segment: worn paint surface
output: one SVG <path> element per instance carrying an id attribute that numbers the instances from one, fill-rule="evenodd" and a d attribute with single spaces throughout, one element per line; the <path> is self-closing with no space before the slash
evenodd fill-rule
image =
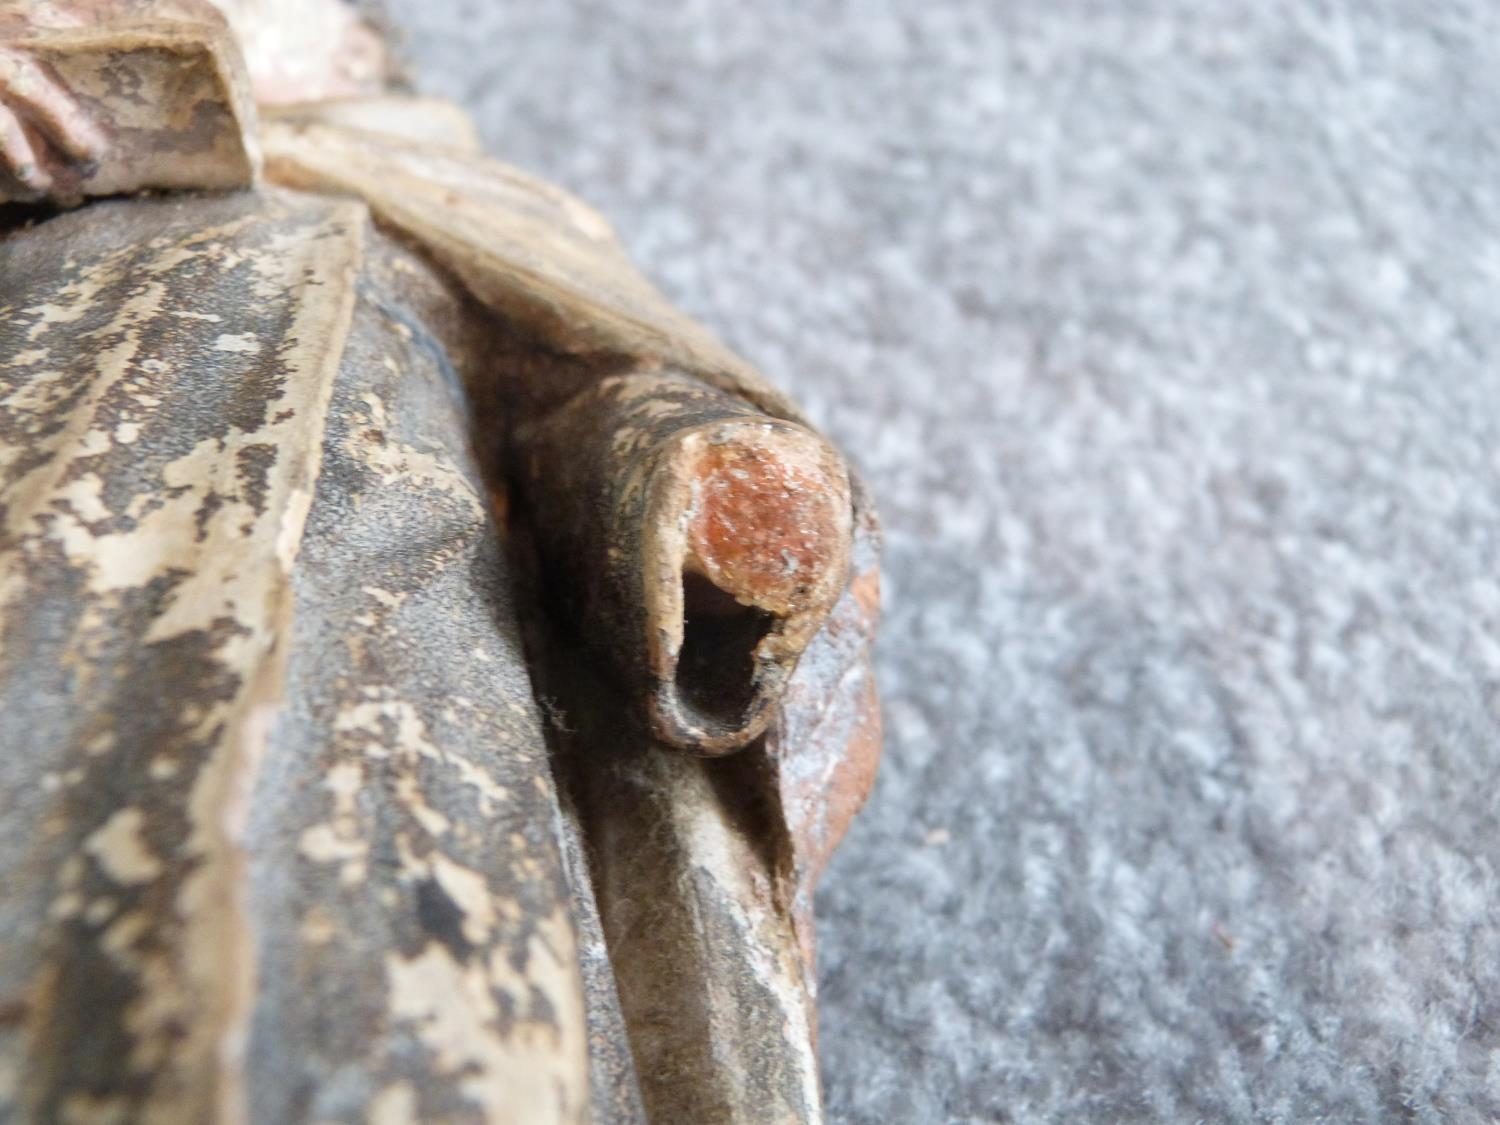
<path id="1" fill-rule="evenodd" d="M 796 669 L 767 736 L 735 756 L 701 759 L 655 741 L 642 725 L 622 722 L 618 688 L 575 659 L 565 636 L 554 631 L 537 646 L 541 686 L 555 696 L 563 716 L 554 733 L 565 797 L 577 807 L 601 923 L 606 937 L 646 1109 L 653 1120 L 773 1122 L 822 1120 L 816 1049 L 816 1012 L 811 909 L 813 890 L 828 858 L 868 793 L 879 757 L 880 719 L 870 662 L 878 605 L 878 529 L 862 491 L 857 490 L 852 579 Z"/>
<path id="2" fill-rule="evenodd" d="M 763 756 L 756 750 L 725 758 L 699 758 L 653 741 L 645 732 L 620 723 L 618 704 L 610 686 L 595 679 L 565 652 L 555 654 L 545 684 L 566 715 L 566 729 L 558 732 L 566 790 L 576 804 L 589 856 L 591 878 L 647 1115 L 657 1121 L 821 1121 L 812 987 L 791 914 L 778 901 L 777 875 L 785 848 Z"/>
<path id="3" fill-rule="evenodd" d="M 64 216 L 0 242 L 6 301 L 0 309 L 0 583 L 0 884 L 1 1053 L 10 1082 L 0 1101 L 39 1119 L 189 1119 L 234 1112 L 243 1094 L 232 1053 L 247 1016 L 251 983 L 239 825 L 266 729 L 261 710 L 277 692 L 279 647 L 290 610 L 290 576 L 321 457 L 325 411 L 349 322 L 364 230 L 363 209 L 348 203 L 249 195 L 116 203 Z"/>
<path id="4" fill-rule="evenodd" d="M 425 145 L 321 121 L 267 121 L 263 139 L 268 177 L 292 187 L 354 195 L 367 201 L 378 220 L 418 246 L 461 281 L 478 300 L 546 348 L 572 355 L 624 357 L 630 367 L 671 366 L 686 370 L 707 384 L 739 396 L 775 418 L 799 419 L 797 408 L 747 363 L 669 302 L 633 266 L 604 217 L 568 193 L 499 162 L 439 145 Z M 513 385 L 513 393 L 546 406 L 560 403 L 595 380 L 588 367 L 554 368 L 550 379 Z"/>
<path id="5" fill-rule="evenodd" d="M 785 828 L 784 850 L 776 863 L 778 902 L 790 913 L 804 957 L 810 987 L 815 987 L 813 894 L 827 864 L 872 789 L 882 753 L 882 717 L 872 658 L 880 614 L 879 550 L 880 535 L 875 513 L 862 487 L 856 487 L 851 576 L 828 620 L 804 653 L 782 699 L 779 714 L 765 741 L 769 787 L 774 790 L 779 819 Z"/>
<path id="6" fill-rule="evenodd" d="M 656 737 L 693 753 L 714 754 L 738 750 L 766 729 L 797 660 L 836 602 L 847 577 L 851 514 L 847 471 L 833 447 L 803 426 L 769 417 L 745 402 L 681 372 L 649 372 L 607 378 L 515 432 L 515 484 L 557 591 L 558 622 L 583 635 L 604 655 L 631 708 L 649 722 Z M 739 485 L 739 510 L 732 514 L 708 494 L 721 472 Z M 740 465 L 723 472 L 715 458 L 729 456 L 758 465 L 775 487 L 746 488 L 752 475 Z M 686 584 L 694 577 L 721 603 L 695 615 Z M 746 546 L 772 556 L 765 568 L 747 565 Z M 783 522 L 807 515 L 793 537 Z"/>
<path id="7" fill-rule="evenodd" d="M 467 440 L 468 424 L 454 367 L 480 358 L 462 347 L 464 306 L 416 256 L 378 238 L 361 276 L 353 323 L 329 414 L 323 469 L 294 579 L 296 599 L 284 712 L 275 724 L 253 801 L 248 840 L 260 979 L 248 1059 L 257 1121 L 359 1121 L 378 1103 L 418 1120 L 539 1122 L 584 1120 L 589 1105 L 589 1064 L 579 946 L 559 837 L 558 812 L 540 716 L 521 650 L 508 564 Z"/>
<path id="8" fill-rule="evenodd" d="M 19 299 L 0 311 L 0 493 L 9 566 L 0 573 L 0 698 L 11 720 L 0 765 L 0 844 L 18 893 L 2 898 L 0 1105 L 63 1119 L 450 1120 L 819 1120 L 809 908 L 812 883 L 866 792 L 878 756 L 879 722 L 867 657 L 876 615 L 874 522 L 835 454 L 755 371 L 660 297 L 628 263 L 605 223 L 570 196 L 479 157 L 304 114 L 270 127 L 271 173 L 295 187 L 359 196 L 363 204 L 276 194 L 99 205 L 0 242 Z M 744 754 L 712 761 L 685 755 L 634 720 L 640 693 L 673 685 L 685 635 L 690 570 L 739 607 L 773 615 L 753 725 L 670 739 L 704 753 L 731 750 L 767 730 Z M 535 690 L 521 653 L 501 519 L 513 484 L 547 609 L 532 621 Z M 733 531 L 740 502 L 753 508 L 749 538 L 778 553 L 780 568 L 750 556 Z M 612 651 L 616 668 L 646 667 L 648 683 L 599 677 L 596 650 Z M 818 511 L 819 528 L 796 534 L 801 510 Z M 374 234 L 370 213 L 410 249 Z M 538 708 L 552 718 L 550 761 Z"/>
<path id="9" fill-rule="evenodd" d="M 243 60 L 226 26 L 206 4 L 175 16 L 143 11 L 93 26 L 47 26 L 19 22 L 13 2 L 0 5 L 0 46 L 25 54 L 63 91 L 71 116 L 84 119 L 88 133 L 97 138 L 90 160 L 70 163 L 44 143 L 36 146 L 58 193 L 67 196 L 101 196 L 152 188 L 232 189 L 250 185 L 257 174 L 259 158 L 254 108 Z M 0 203 L 36 201 L 42 194 L 0 176 Z"/>

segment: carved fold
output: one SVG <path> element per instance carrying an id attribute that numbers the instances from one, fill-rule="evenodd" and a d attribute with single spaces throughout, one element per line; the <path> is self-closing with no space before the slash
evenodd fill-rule
<path id="1" fill-rule="evenodd" d="M 518 487 L 569 626 L 590 634 L 657 739 L 708 756 L 740 748 L 763 732 L 801 654 L 831 609 L 847 579 L 852 515 L 847 472 L 828 442 L 801 425 L 768 417 L 740 400 L 675 372 L 612 377 L 515 434 Z"/>

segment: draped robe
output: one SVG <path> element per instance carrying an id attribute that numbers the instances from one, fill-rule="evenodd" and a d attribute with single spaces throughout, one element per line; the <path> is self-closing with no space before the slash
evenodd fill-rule
<path id="1" fill-rule="evenodd" d="M 123 197 L 12 225 L 0 240 L 0 940 L 0 1106 L 38 1120 L 818 1121 L 811 887 L 871 783 L 880 739 L 869 657 L 877 604 L 875 519 L 855 481 L 851 562 L 832 612 L 819 622 L 762 732 L 728 757 L 697 757 L 622 718 L 622 689 L 604 670 L 610 623 L 566 625 L 545 560 L 552 499 L 515 490 L 507 410 L 543 414 L 617 380 L 672 378 L 767 418 L 802 425 L 794 405 L 636 274 L 601 218 L 567 195 L 484 158 L 437 126 L 455 111 L 377 101 L 292 111 L 256 126 L 267 174 L 230 191 Z"/>

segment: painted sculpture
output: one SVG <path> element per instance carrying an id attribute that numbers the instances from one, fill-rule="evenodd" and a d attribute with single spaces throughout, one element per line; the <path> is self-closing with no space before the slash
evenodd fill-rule
<path id="1" fill-rule="evenodd" d="M 0 915 L 0 1118 L 31 1121 L 819 1121 L 811 901 L 813 884 L 869 788 L 880 748 L 870 657 L 878 600 L 875 521 L 861 485 L 790 401 L 641 279 L 600 217 L 569 195 L 481 155 L 469 121 L 449 104 L 395 92 L 382 40 L 337 2 L 169 0 L 0 1 Z"/>

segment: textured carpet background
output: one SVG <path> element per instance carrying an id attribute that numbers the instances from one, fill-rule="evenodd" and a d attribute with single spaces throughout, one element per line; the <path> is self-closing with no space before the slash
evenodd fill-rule
<path id="1" fill-rule="evenodd" d="M 478 113 L 493 152 L 577 190 L 610 216 L 651 276 L 809 405 L 871 478 L 890 533 L 883 673 L 890 735 L 883 778 L 821 894 L 823 1048 L 831 1114 L 840 1121 L 1488 1121 L 1500 1116 L 1500 729 L 1500 399 L 1500 4 L 1165 0 L 886 0 L 646 3 L 391 0 L 427 89 L 460 98 Z"/>

